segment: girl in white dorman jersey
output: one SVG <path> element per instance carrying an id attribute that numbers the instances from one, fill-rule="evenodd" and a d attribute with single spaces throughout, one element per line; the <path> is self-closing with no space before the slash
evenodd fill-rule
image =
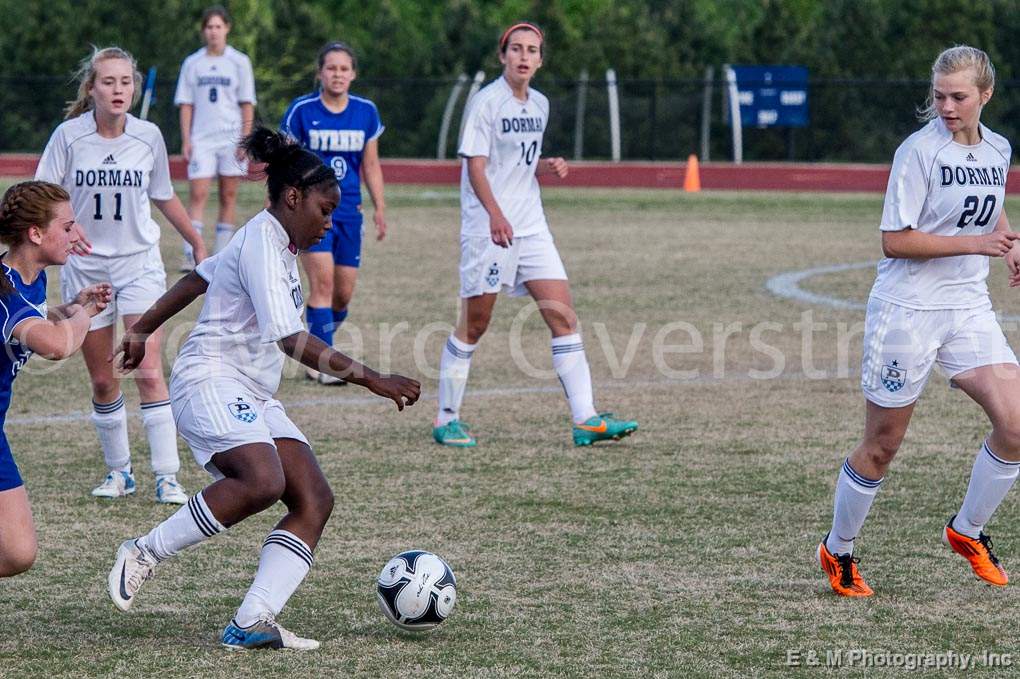
<path id="1" fill-rule="evenodd" d="M 205 46 L 187 57 L 182 64 L 175 94 L 175 102 L 180 108 L 180 124 L 182 139 L 182 154 L 188 162 L 189 194 L 189 214 L 197 231 L 202 232 L 205 207 L 213 178 L 219 176 L 219 210 L 216 228 L 215 252 L 221 250 L 233 234 L 236 221 L 236 197 L 241 178 L 247 174 L 247 160 L 238 146 L 240 139 L 251 131 L 256 101 L 253 70 L 249 58 L 225 42 L 232 26 L 229 15 L 223 6 L 212 6 L 202 14 L 201 31 Z M 182 270 L 190 270 L 194 265 L 193 255 L 186 244 Z"/>
<path id="2" fill-rule="evenodd" d="M 1006 257 L 1011 287 L 1020 286 L 1020 251 L 1003 208 L 1011 151 L 1009 142 L 980 123 L 981 110 L 994 93 L 994 70 L 986 53 L 964 45 L 945 50 L 934 62 L 930 106 L 924 111 L 928 124 L 901 144 L 893 160 L 880 227 L 884 254 L 867 306 L 861 381 L 866 401 L 865 438 L 844 462 L 837 481 L 832 528 L 815 551 L 835 593 L 855 598 L 874 594 L 859 573 L 852 547 L 886 472 L 904 438 L 916 402 L 936 363 L 953 383 L 985 410 L 993 427 L 977 454 L 963 504 L 943 528 L 943 541 L 968 561 L 976 577 L 1001 587 L 1009 581 L 983 529 L 1017 478 L 1020 462 L 1020 367 L 994 315 L 986 284 L 990 257 Z"/>
<path id="3" fill-rule="evenodd" d="M 459 416 L 472 355 L 477 343 L 488 327 L 498 291 L 505 289 L 513 296 L 531 294 L 552 334 L 551 348 L 554 367 L 564 389 L 573 419 L 573 438 L 575 445 L 590 445 L 599 440 L 623 438 L 637 429 L 637 423 L 595 411 L 590 373 L 564 268 L 546 222 L 536 175 L 550 172 L 565 178 L 568 168 L 563 158 L 543 158 L 541 145 L 549 114 L 548 98 L 530 87 L 530 81 L 542 64 L 544 37 L 539 27 L 525 21 L 510 26 L 499 39 L 499 58 L 504 67 L 501 77 L 477 93 L 468 104 L 459 154 L 462 158 L 461 198 L 462 214 L 460 280 L 461 314 L 455 332 L 449 337 L 440 359 L 439 408 L 432 434 L 438 444 L 460 447 L 474 446 L 477 442 Z"/>
<path id="4" fill-rule="evenodd" d="M 194 247 L 197 260 L 206 256 L 200 234 L 194 229 L 172 187 L 165 144 L 158 128 L 127 113 L 138 98 L 141 78 L 130 53 L 115 47 L 95 51 L 82 64 L 78 98 L 68 107 L 67 120 L 55 129 L 40 160 L 35 178 L 62 185 L 70 195 L 75 214 L 93 248 L 91 257 L 72 258 L 61 272 L 61 291 L 66 303 L 82 288 L 105 281 L 113 285 L 113 302 L 94 318 L 81 350 L 91 379 L 95 424 L 108 472 L 103 482 L 91 492 L 97 497 L 114 498 L 135 493 L 135 481 L 131 466 L 124 399 L 110 361 L 118 315 L 127 327 L 165 291 L 165 273 L 159 249 L 160 228 L 151 216 L 150 201 L 158 207 L 177 230 Z M 175 477 L 179 467 L 176 433 L 161 364 L 160 336 L 153 336 L 147 362 L 136 378 L 155 480 L 155 492 L 158 502 L 181 504 L 188 499 Z"/>
<path id="5" fill-rule="evenodd" d="M 314 552 L 333 507 L 333 495 L 307 440 L 275 397 L 286 355 L 346 379 L 394 402 L 401 411 L 420 397 L 420 383 L 398 375 L 381 375 L 338 352 L 304 330 L 302 289 L 297 265 L 299 252 L 320 241 L 331 226 L 331 215 L 341 198 L 333 170 L 284 135 L 259 127 L 243 143 L 255 161 L 266 164 L 268 207 L 243 226 L 225 249 L 184 277 L 142 316 L 122 344 L 122 367 L 130 371 L 145 359 L 146 337 L 199 296 L 206 296 L 201 313 L 176 362 L 171 382 L 175 417 L 197 461 L 215 480 L 175 513 L 144 535 L 122 542 L 108 578 L 109 594 L 119 610 L 127 611 L 158 564 L 281 501 L 288 510 L 265 539 L 254 581 L 220 639 L 230 649 L 261 648 L 316 649 L 320 642 L 302 638 L 281 627 L 276 618 L 311 568 Z"/>

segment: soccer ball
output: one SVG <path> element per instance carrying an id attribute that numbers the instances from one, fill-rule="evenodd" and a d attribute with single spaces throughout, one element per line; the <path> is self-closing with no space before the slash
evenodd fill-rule
<path id="1" fill-rule="evenodd" d="M 383 568 L 377 581 L 377 597 L 380 608 L 387 619 L 399 628 L 406 631 L 424 631 L 432 629 L 444 622 L 453 610 L 456 600 L 456 579 L 449 565 L 437 555 L 421 550 L 409 550 L 396 555 Z"/>

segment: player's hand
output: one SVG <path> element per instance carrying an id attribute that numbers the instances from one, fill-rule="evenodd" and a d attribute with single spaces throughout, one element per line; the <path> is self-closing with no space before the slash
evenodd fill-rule
<path id="1" fill-rule="evenodd" d="M 566 160 L 561 157 L 551 157 L 546 160 L 548 171 L 553 173 L 561 179 L 566 177 L 570 171 Z"/>
<path id="2" fill-rule="evenodd" d="M 106 281 L 83 288 L 74 299 L 74 303 L 80 305 L 90 317 L 94 317 L 103 311 L 108 305 L 112 299 L 112 285 Z"/>
<path id="3" fill-rule="evenodd" d="M 409 406 L 414 404 L 420 396 L 420 383 L 416 380 L 398 375 L 383 375 L 364 384 L 369 390 L 378 395 L 393 400 L 401 412 L 405 405 Z"/>
<path id="4" fill-rule="evenodd" d="M 977 245 L 975 254 L 985 255 L 991 257 L 1002 257 L 1011 251 L 1014 241 L 1020 238 L 1020 233 L 1009 231 L 995 231 L 976 237 Z"/>
<path id="5" fill-rule="evenodd" d="M 182 144 L 182 156 L 186 162 L 190 162 L 193 149 L 192 143 L 189 141 L 184 141 Z"/>
<path id="6" fill-rule="evenodd" d="M 133 370 L 139 366 L 144 358 L 146 350 L 147 334 L 133 332 L 133 328 L 129 328 L 122 340 L 120 347 L 109 358 L 109 362 L 114 362 L 117 369 L 120 373 L 125 374 Z"/>
<path id="7" fill-rule="evenodd" d="M 513 230 L 510 224 L 504 216 L 500 215 L 496 217 L 490 217 L 490 232 L 492 241 L 497 245 L 504 248 L 508 248 L 512 245 L 513 235 Z"/>
<path id="8" fill-rule="evenodd" d="M 198 240 L 193 243 L 189 243 L 192 247 L 194 260 L 196 265 L 206 259 L 208 256 L 207 250 L 203 239 L 199 236 Z"/>
<path id="9" fill-rule="evenodd" d="M 1005 258 L 1008 269 L 1009 287 L 1020 287 L 1020 247 L 1016 247 L 1011 249 Z"/>
<path id="10" fill-rule="evenodd" d="M 387 233 L 387 224 L 385 218 L 385 211 L 377 208 L 374 212 L 374 221 L 377 233 L 377 241 L 382 241 L 385 237 Z"/>
<path id="11" fill-rule="evenodd" d="M 72 244 L 71 254 L 82 256 L 90 254 L 92 250 L 92 245 L 85 235 L 84 230 L 79 223 L 75 222 L 74 228 L 75 232 Z"/>

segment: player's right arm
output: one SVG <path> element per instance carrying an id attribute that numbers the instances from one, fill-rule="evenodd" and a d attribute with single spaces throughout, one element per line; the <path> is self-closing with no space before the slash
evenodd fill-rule
<path id="1" fill-rule="evenodd" d="M 400 411 L 407 405 L 413 405 L 420 397 L 420 382 L 400 375 L 383 375 L 349 357 L 327 345 L 320 339 L 303 330 L 278 340 L 277 344 L 284 353 L 306 366 L 362 386 L 376 394 L 394 401 Z"/>
<path id="2" fill-rule="evenodd" d="M 180 124 L 182 144 L 182 154 L 186 162 L 190 162 L 192 151 L 191 132 L 194 108 L 192 104 L 181 104 L 179 112 L 180 116 Z"/>
<path id="3" fill-rule="evenodd" d="M 136 368 L 144 358 L 146 341 L 150 335 L 158 329 L 168 320 L 185 308 L 208 290 L 209 280 L 205 276 L 211 277 L 215 264 L 215 256 L 202 261 L 197 268 L 183 277 L 154 303 L 126 332 L 119 350 L 109 357 L 112 362 L 118 353 L 122 355 L 116 366 L 121 372 L 128 372 Z"/>
<path id="4" fill-rule="evenodd" d="M 1020 235 L 1009 230 L 995 230 L 987 234 L 968 236 L 943 236 L 919 231 L 919 222 L 928 194 L 928 170 L 931 158 L 926 158 L 918 141 L 912 136 L 897 149 L 890 173 L 883 209 L 881 225 L 883 254 L 888 258 L 925 259 L 966 255 L 1004 256 L 1010 251 L 1012 244 Z"/>
<path id="5" fill-rule="evenodd" d="M 468 177 L 475 194 L 489 215 L 489 221 L 490 235 L 493 242 L 501 247 L 507 248 L 512 244 L 513 230 L 511 225 L 503 213 L 496 200 L 491 186 L 485 172 L 488 161 L 488 157 L 480 156 L 465 158 L 468 165 Z"/>

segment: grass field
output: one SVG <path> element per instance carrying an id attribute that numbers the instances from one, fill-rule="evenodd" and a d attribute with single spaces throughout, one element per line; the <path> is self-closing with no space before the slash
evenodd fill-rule
<path id="1" fill-rule="evenodd" d="M 389 188 L 391 235 L 383 244 L 367 239 L 359 287 L 341 343 L 369 363 L 423 379 L 425 397 L 404 414 L 356 387 L 326 389 L 308 384 L 291 365 L 279 396 L 312 442 L 337 497 L 336 509 L 319 546 L 313 571 L 280 617 L 283 625 L 324 642 L 319 652 L 228 654 L 217 641 L 251 580 L 263 537 L 282 513 L 281 504 L 162 566 L 128 615 L 114 610 L 104 587 L 117 544 L 148 529 L 172 510 L 153 503 L 146 444 L 137 417 L 130 423 L 139 495 L 120 502 L 98 502 L 88 494 L 104 473 L 95 434 L 87 418 L 90 387 L 80 357 L 51 370 L 37 357 L 18 381 L 6 428 L 32 499 L 40 540 L 39 562 L 28 574 L 0 583 L 0 676 L 326 677 L 775 677 L 829 675 L 825 652 L 1006 653 L 1020 665 L 1020 598 L 1016 585 L 994 591 L 975 580 L 964 562 L 939 543 L 941 525 L 958 507 L 987 422 L 974 404 L 934 375 L 858 544 L 865 573 L 878 595 L 867 601 L 836 600 L 810 557 L 830 522 L 832 490 L 839 466 L 862 432 L 864 404 L 857 385 L 863 312 L 814 307 L 773 296 L 764 287 L 769 277 L 786 271 L 878 259 L 881 196 L 732 194 L 575 190 L 548 191 L 544 198 L 583 324 L 599 407 L 641 420 L 640 432 L 618 444 L 576 450 L 570 443 L 568 410 L 550 366 L 547 331 L 524 300 L 501 298 L 492 328 L 474 358 L 464 413 L 481 444 L 468 451 L 438 448 L 430 438 L 439 350 L 456 313 L 458 204 L 454 189 Z M 373 580 L 389 557 L 412 546 L 433 550 L 447 559 L 457 574 L 459 601 L 450 622 L 429 636 L 406 636 L 385 622 L 374 601 Z M 990 525 L 1006 567 L 1020 567 L 1020 509 L 1014 492 Z M 874 272 L 860 269 L 804 280 L 806 290 L 862 303 Z M 1020 298 L 1005 287 L 1005 268 L 996 261 L 990 281 L 997 309 L 1020 314 Z M 173 322 L 165 356 L 168 366 L 197 311 L 197 304 Z M 181 442 L 182 479 L 191 493 L 208 483 Z M 261 205 L 262 188 L 251 184 L 243 192 L 242 213 L 249 216 Z M 169 270 L 179 259 L 179 239 L 167 230 L 162 246 Z M 842 668 L 845 675 L 901 674 L 903 668 Z M 1003 676 L 1016 670 L 978 665 L 967 676 Z M 813 652 L 820 667 L 788 666 L 791 650 L 807 665 Z M 126 382 L 127 400 L 137 414 L 137 392 Z"/>

